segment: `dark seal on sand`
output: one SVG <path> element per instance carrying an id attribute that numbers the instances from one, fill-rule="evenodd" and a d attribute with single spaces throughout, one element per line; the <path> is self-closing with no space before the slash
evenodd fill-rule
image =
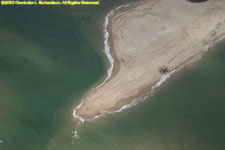
<path id="1" fill-rule="evenodd" d="M 193 3 L 200 3 L 208 1 L 209 0 L 186 0 Z"/>

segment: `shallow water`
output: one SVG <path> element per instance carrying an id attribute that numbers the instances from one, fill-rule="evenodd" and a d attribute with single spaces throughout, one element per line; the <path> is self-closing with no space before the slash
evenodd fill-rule
<path id="1" fill-rule="evenodd" d="M 102 50 L 104 49 L 103 40 L 103 24 L 106 13 L 117 5 L 123 1 L 101 1 L 102 4 L 98 6 L 70 6 L 55 6 L 1 6 L 0 11 L 0 93 L 0 149 L 2 150 L 47 149 L 52 137 L 66 124 L 71 124 L 72 112 L 75 102 L 98 80 L 105 75 L 106 68 L 104 62 Z"/>
<path id="2" fill-rule="evenodd" d="M 206 54 L 205 58 L 193 66 L 186 68 L 181 72 L 176 74 L 153 95 L 144 102 L 122 113 L 114 115 L 109 115 L 108 117 L 96 121 L 83 124 L 76 128 L 77 133 L 75 137 L 70 138 L 69 128 L 62 130 L 62 132 L 55 135 L 52 142 L 49 147 L 49 150 L 57 150 L 64 149 L 68 150 L 77 149 L 87 150 L 91 149 L 98 150 L 115 150 L 113 149 L 122 150 L 147 150 L 151 149 L 164 150 L 186 150 L 190 149 L 195 150 L 209 150 L 213 149 L 218 150 L 223 150 L 225 147 L 225 129 L 224 131 L 225 121 L 224 117 L 225 113 L 225 72 L 224 68 L 225 64 L 225 43 L 216 48 L 216 51 Z M 57 144 L 60 140 L 61 144 Z"/>
<path id="3" fill-rule="evenodd" d="M 214 52 L 210 52 L 197 64 L 175 75 L 152 96 L 142 103 L 122 113 L 109 116 L 103 119 L 77 126 L 72 117 L 72 112 L 74 105 L 87 90 L 104 75 L 106 69 L 101 51 L 104 49 L 102 27 L 106 13 L 122 1 L 102 1 L 102 6 L 86 7 L 34 7 L 30 8 L 8 7 L 1 7 L 0 12 L 0 94 L 0 150 L 72 150 L 76 149 L 83 150 L 147 150 L 151 149 L 158 150 L 225 150 L 225 121 L 224 117 L 225 113 L 225 43 L 218 46 Z M 76 135 L 72 132 L 76 131 Z"/>

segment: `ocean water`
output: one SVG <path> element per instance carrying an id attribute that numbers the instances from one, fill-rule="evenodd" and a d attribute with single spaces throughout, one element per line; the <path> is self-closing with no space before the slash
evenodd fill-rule
<path id="1" fill-rule="evenodd" d="M 71 123 L 74 106 L 81 96 L 96 82 L 104 76 L 107 68 L 106 60 L 103 53 L 104 46 L 103 25 L 106 13 L 124 1 L 114 0 L 108 1 L 100 1 L 100 6 L 0 6 L 0 150 L 42 150 L 47 149 L 52 137 L 66 125 Z M 72 131 L 69 127 L 67 131 Z"/>
<path id="2" fill-rule="evenodd" d="M 62 149 L 71 150 L 75 149 L 88 150 L 152 150 L 213 150 L 224 150 L 225 146 L 225 129 L 224 131 L 225 121 L 224 117 L 225 113 L 225 72 L 224 68 L 225 64 L 225 43 L 220 43 L 218 46 L 206 54 L 203 59 L 195 64 L 185 68 L 180 72 L 172 76 L 172 78 L 163 85 L 150 97 L 145 101 L 134 107 L 119 114 L 110 115 L 105 118 L 79 125 L 74 127 L 75 135 L 74 133 L 70 133 L 69 128 L 63 130 L 54 137 L 51 144 L 49 146 L 49 150 L 58 150 Z M 68 135 L 74 135 L 71 137 Z"/>
<path id="3" fill-rule="evenodd" d="M 225 74 L 225 44 L 222 43 L 206 54 L 202 60 L 176 74 L 144 102 L 130 109 L 118 114 L 110 115 L 105 118 L 83 124 L 77 125 L 72 116 L 72 112 L 79 99 L 89 88 L 106 74 L 107 62 L 102 52 L 104 48 L 103 25 L 106 13 L 117 6 L 127 2 L 116 0 L 106 0 L 99 6 L 54 7 L 50 6 L 34 7 L 13 6 L 0 8 L 0 133 L 0 150 L 152 150 L 225 150 L 225 144 Z"/>

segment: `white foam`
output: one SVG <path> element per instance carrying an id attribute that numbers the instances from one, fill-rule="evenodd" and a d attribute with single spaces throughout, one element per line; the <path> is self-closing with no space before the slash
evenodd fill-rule
<path id="1" fill-rule="evenodd" d="M 72 132 L 72 135 L 73 133 L 71 140 L 72 138 L 72 144 L 77 144 L 75 143 L 79 142 L 80 138 L 80 136 L 78 128 L 76 128 L 75 131 Z"/>
<path id="2" fill-rule="evenodd" d="M 157 85 L 152 86 L 152 90 L 153 90 L 158 87 L 163 83 L 169 78 L 170 78 L 172 74 L 176 72 L 176 70 L 171 71 L 170 73 L 164 74 L 161 78 L 156 84 Z"/>
<path id="3" fill-rule="evenodd" d="M 74 109 L 73 114 L 73 116 L 74 118 L 79 120 L 79 121 L 83 123 L 84 121 L 84 119 L 78 115 L 76 113 L 77 109 L 78 109 L 83 105 L 83 101 Z"/>
<path id="4" fill-rule="evenodd" d="M 213 42 L 209 43 L 204 46 L 203 52 L 207 52 L 209 48 L 213 46 L 221 41 L 225 39 L 225 35 L 221 36 L 220 38 Z"/>
<path id="5" fill-rule="evenodd" d="M 3 142 L 3 140 L 0 140 L 0 144 L 4 143 Z"/>
<path id="6" fill-rule="evenodd" d="M 73 133 L 74 135 L 72 136 L 76 139 L 79 139 L 78 131 L 76 129 Z"/>
<path id="7" fill-rule="evenodd" d="M 109 21 L 109 17 L 113 16 L 114 13 L 121 8 L 127 7 L 131 5 L 122 5 L 117 8 L 113 10 L 108 13 L 107 14 L 105 18 L 104 28 L 103 33 L 104 31 L 104 48 L 103 52 L 104 52 L 108 60 L 109 60 L 110 66 L 107 72 L 107 76 L 103 82 L 95 88 L 91 90 L 95 90 L 99 88 L 103 85 L 104 85 L 107 80 L 111 78 L 112 73 L 114 65 L 114 60 L 110 52 L 109 39 L 109 32 L 107 30 L 108 25 Z"/>

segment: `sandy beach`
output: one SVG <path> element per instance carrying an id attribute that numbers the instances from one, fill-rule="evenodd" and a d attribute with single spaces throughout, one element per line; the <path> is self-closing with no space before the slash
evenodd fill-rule
<path id="1" fill-rule="evenodd" d="M 153 85 L 160 80 L 163 75 L 160 73 L 159 68 L 165 66 L 171 71 L 176 69 L 181 66 L 195 61 L 203 52 L 204 46 L 215 41 L 225 34 L 225 0 L 208 0 L 207 2 L 199 3 L 191 3 L 185 0 L 151 0 L 143 3 L 130 6 L 117 11 L 110 19 L 108 27 L 111 53 L 115 61 L 112 76 L 108 81 L 98 89 L 88 92 L 82 99 L 82 105 L 76 108 L 76 115 L 84 119 L 91 119 L 105 111 L 113 111 L 118 109 L 124 105 L 129 103 L 136 98 L 145 96 L 151 89 Z"/>

